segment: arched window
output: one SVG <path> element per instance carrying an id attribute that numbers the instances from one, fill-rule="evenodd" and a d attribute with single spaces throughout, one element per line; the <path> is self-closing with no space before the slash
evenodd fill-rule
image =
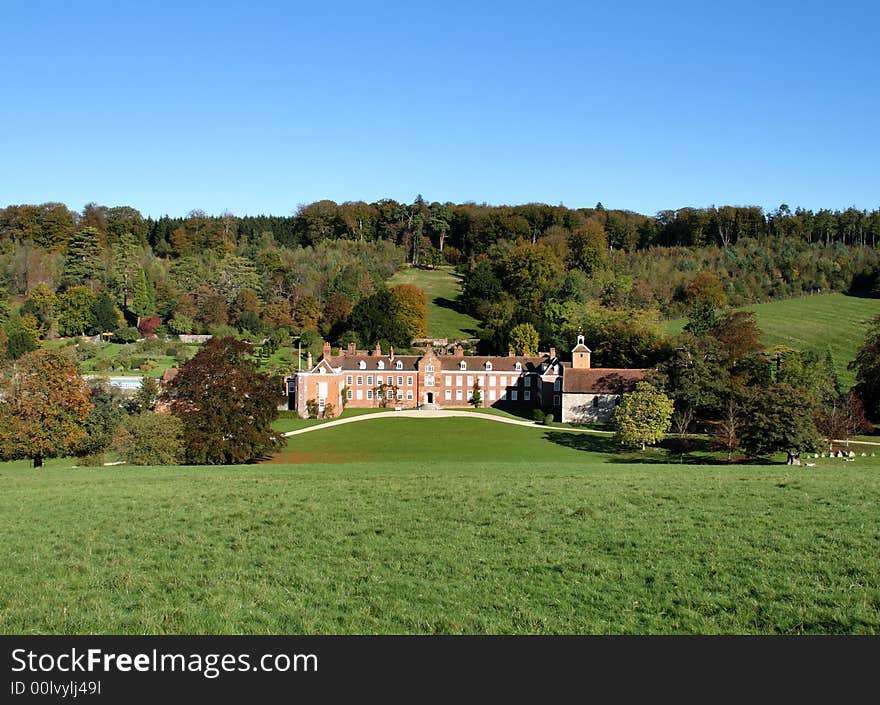
<path id="1" fill-rule="evenodd" d="M 379 360 L 377 364 L 378 369 L 384 369 L 384 362 L 383 360 Z"/>
<path id="2" fill-rule="evenodd" d="M 520 371 L 522 370 L 522 366 L 521 362 L 516 362 L 515 365 L 515 370 Z"/>
<path id="3" fill-rule="evenodd" d="M 485 364 L 485 368 L 487 371 L 491 371 L 492 369 L 492 365 L 491 361 L 487 361 Z"/>
<path id="4" fill-rule="evenodd" d="M 459 365 L 459 369 L 462 370 L 466 370 L 466 362 L 464 361 L 460 361 Z"/>
<path id="5" fill-rule="evenodd" d="M 365 369 L 366 367 L 366 365 L 365 361 L 361 360 L 358 365 L 359 369 Z"/>
<path id="6" fill-rule="evenodd" d="M 396 368 L 397 370 L 401 370 L 403 369 L 403 365 L 402 361 L 398 360 L 397 362 L 396 360 Z"/>

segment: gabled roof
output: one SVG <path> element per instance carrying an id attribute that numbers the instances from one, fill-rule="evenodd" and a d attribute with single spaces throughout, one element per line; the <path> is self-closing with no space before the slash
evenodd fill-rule
<path id="1" fill-rule="evenodd" d="M 609 393 L 618 394 L 632 390 L 637 382 L 642 381 L 649 370 L 645 369 L 628 369 L 598 368 L 580 369 L 566 368 L 564 372 L 562 389 L 563 393 Z"/>
<path id="2" fill-rule="evenodd" d="M 551 361 L 548 355 L 534 356 L 469 356 L 457 357 L 453 355 L 435 355 L 434 359 L 439 363 L 439 371 L 450 372 L 459 370 L 459 362 L 466 362 L 466 371 L 484 371 L 486 362 L 491 362 L 493 371 L 516 371 L 516 363 L 519 362 L 523 372 L 540 372 L 541 365 Z M 401 361 L 403 371 L 416 371 L 418 362 L 427 355 L 397 355 L 392 359 L 387 355 L 378 356 L 365 354 L 355 355 L 341 355 L 324 358 L 333 368 L 340 368 L 345 372 L 361 370 L 360 363 L 364 363 L 363 371 L 377 371 L 380 359 L 384 364 L 382 371 L 396 370 L 396 362 Z"/>

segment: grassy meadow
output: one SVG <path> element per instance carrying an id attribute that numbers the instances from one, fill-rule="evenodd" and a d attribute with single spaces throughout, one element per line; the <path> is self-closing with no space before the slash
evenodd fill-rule
<path id="1" fill-rule="evenodd" d="M 72 468 L 67 460 L 54 460 L 40 473 L 21 462 L 0 464 L 0 525 L 4 537 L 0 565 L 0 632 L 13 633 L 880 633 L 880 463 L 878 458 L 818 459 L 813 468 L 778 465 L 667 464 L 665 452 L 656 448 L 643 455 L 611 453 L 606 437 L 551 429 L 517 427 L 481 419 L 376 419 L 293 437 L 275 461 L 257 466 L 187 468 Z"/>
<path id="2" fill-rule="evenodd" d="M 422 269 L 410 267 L 400 271 L 389 281 L 389 285 L 406 284 L 413 284 L 424 290 L 428 301 L 428 336 L 434 338 L 446 337 L 450 339 L 475 337 L 479 322 L 474 318 L 457 310 L 457 302 L 460 292 L 460 278 L 451 267 L 441 267 L 434 269 Z"/>
<path id="3" fill-rule="evenodd" d="M 871 318 L 880 314 L 880 299 L 861 298 L 832 293 L 776 301 L 748 306 L 743 308 L 755 312 L 758 325 L 762 331 L 762 343 L 769 347 L 781 345 L 800 350 L 813 349 L 823 353 L 830 346 L 838 376 L 844 389 L 848 389 L 855 381 L 854 372 L 847 369 L 847 365 L 854 357 L 863 340 L 867 329 L 866 322 Z M 668 333 L 679 333 L 686 323 L 685 319 L 677 319 L 668 323 Z"/>

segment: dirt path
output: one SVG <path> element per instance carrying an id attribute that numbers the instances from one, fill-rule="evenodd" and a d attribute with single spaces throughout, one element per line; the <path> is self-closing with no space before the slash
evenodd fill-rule
<path id="1" fill-rule="evenodd" d="M 539 424 L 532 422 L 488 414 L 464 411 L 442 410 L 423 411 L 419 410 L 408 410 L 369 414 L 365 414 L 331 421 L 284 433 L 283 435 L 288 437 L 350 423 L 372 420 L 372 419 L 403 418 L 432 419 L 458 417 L 474 419 L 479 419 L 543 430 L 557 430 L 566 432 L 589 433 L 600 435 L 612 435 L 612 432 L 589 429 L 564 428 Z"/>

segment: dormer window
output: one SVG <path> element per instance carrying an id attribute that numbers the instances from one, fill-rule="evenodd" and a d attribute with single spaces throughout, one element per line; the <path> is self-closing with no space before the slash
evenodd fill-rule
<path id="1" fill-rule="evenodd" d="M 520 371 L 522 370 L 522 366 L 521 362 L 516 362 L 515 365 L 515 370 Z"/>
<path id="2" fill-rule="evenodd" d="M 466 363 L 465 361 L 461 361 L 459 364 L 459 369 L 463 371 L 466 370 Z"/>
<path id="3" fill-rule="evenodd" d="M 366 364 L 365 361 L 361 360 L 360 362 L 359 360 L 358 367 L 360 369 L 364 369 L 366 368 Z"/>
<path id="4" fill-rule="evenodd" d="M 489 360 L 485 363 L 485 367 L 486 371 L 491 371 L 492 369 L 492 364 Z"/>
<path id="5" fill-rule="evenodd" d="M 403 365 L 402 361 L 398 360 L 397 360 L 395 364 L 397 370 L 401 370 L 403 369 Z"/>
<path id="6" fill-rule="evenodd" d="M 384 369 L 384 362 L 383 360 L 379 360 L 377 364 L 378 369 Z"/>

